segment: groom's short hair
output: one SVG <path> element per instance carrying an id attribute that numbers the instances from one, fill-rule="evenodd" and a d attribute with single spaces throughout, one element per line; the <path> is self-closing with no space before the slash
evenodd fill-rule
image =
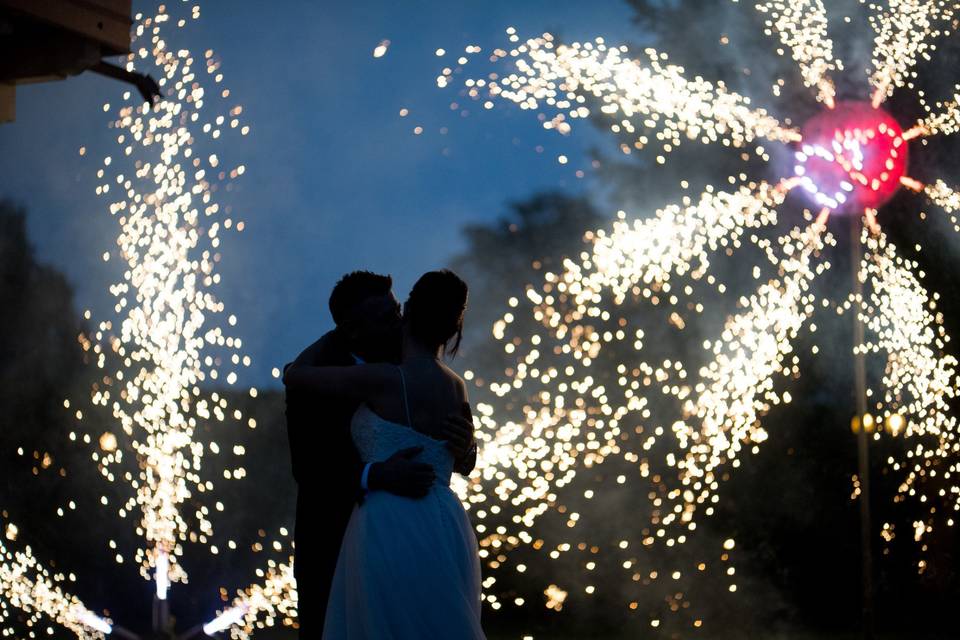
<path id="1" fill-rule="evenodd" d="M 329 299 L 329 307 L 335 323 L 338 327 L 351 319 L 351 314 L 362 302 L 371 297 L 385 295 L 392 290 L 392 278 L 388 275 L 383 275 L 361 270 L 346 274 L 335 285 Z"/>

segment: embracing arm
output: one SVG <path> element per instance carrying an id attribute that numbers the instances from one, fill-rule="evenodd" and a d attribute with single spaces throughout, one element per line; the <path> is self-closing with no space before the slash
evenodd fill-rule
<path id="1" fill-rule="evenodd" d="M 477 456 L 477 447 L 474 430 L 474 422 L 465 382 L 458 378 L 457 390 L 461 403 L 461 411 L 459 416 L 449 416 L 447 422 L 447 434 L 449 443 L 453 444 L 453 449 L 455 457 L 454 471 L 464 476 L 468 476 L 475 469 Z"/>
<path id="2" fill-rule="evenodd" d="M 289 388 L 303 392 L 313 391 L 328 395 L 360 402 L 367 401 L 394 388 L 399 382 L 396 366 L 386 364 L 370 364 L 347 366 L 312 366 L 298 361 L 285 367 L 283 382 Z M 381 490 L 398 495 L 416 498 L 426 495 L 435 478 L 433 468 L 428 464 L 415 460 L 423 447 L 412 447 L 398 451 L 385 461 L 375 462 L 360 466 L 356 471 L 356 485 L 365 492 Z"/>
<path id="3" fill-rule="evenodd" d="M 464 476 L 468 476 L 475 469 L 477 456 L 477 445 L 474 433 L 474 424 L 470 404 L 464 401 L 461 415 L 449 415 L 446 422 L 446 436 L 451 449 L 455 456 L 455 462 L 454 471 Z"/>
<path id="4" fill-rule="evenodd" d="M 312 366 L 295 362 L 285 369 L 283 379 L 285 386 L 294 389 L 317 392 L 362 402 L 383 393 L 389 386 L 396 376 L 395 368 L 389 365 L 377 364 L 346 366 Z"/>

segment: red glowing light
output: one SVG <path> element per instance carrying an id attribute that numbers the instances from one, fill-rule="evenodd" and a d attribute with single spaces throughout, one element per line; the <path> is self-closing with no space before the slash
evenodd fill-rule
<path id="1" fill-rule="evenodd" d="M 901 127 L 890 114 L 865 102 L 847 101 L 837 103 L 834 109 L 822 112 L 808 121 L 802 130 L 801 152 L 797 153 L 797 175 L 809 178 L 807 190 L 814 194 L 819 203 L 835 211 L 862 211 L 866 208 L 876 208 L 889 200 L 896 192 L 907 169 L 908 149 Z"/>

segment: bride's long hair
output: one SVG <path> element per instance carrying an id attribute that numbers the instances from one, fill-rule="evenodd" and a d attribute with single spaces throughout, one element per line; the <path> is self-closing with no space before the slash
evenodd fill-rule
<path id="1" fill-rule="evenodd" d="M 460 346 L 462 338 L 464 316 L 467 304 L 468 286 L 459 276 L 452 271 L 444 269 L 426 273 L 415 283 L 404 305 L 404 322 L 408 324 L 411 336 L 429 348 L 441 348 L 444 355 L 455 356 Z"/>

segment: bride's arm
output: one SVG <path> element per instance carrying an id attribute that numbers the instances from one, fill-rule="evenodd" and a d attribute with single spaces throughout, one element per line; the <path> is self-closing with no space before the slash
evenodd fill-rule
<path id="1" fill-rule="evenodd" d="M 468 476 L 474 470 L 477 460 L 477 445 L 475 437 L 473 416 L 465 383 L 461 378 L 457 377 L 457 390 L 461 404 L 462 420 L 469 429 L 466 433 L 469 435 L 469 439 L 457 448 L 454 471 L 463 476 Z"/>
<path id="2" fill-rule="evenodd" d="M 381 394 L 388 389 L 398 375 L 394 366 L 383 364 L 368 364 L 349 366 L 312 366 L 294 363 L 284 371 L 283 382 L 287 387 L 314 391 L 359 401 L 366 401 Z"/>

